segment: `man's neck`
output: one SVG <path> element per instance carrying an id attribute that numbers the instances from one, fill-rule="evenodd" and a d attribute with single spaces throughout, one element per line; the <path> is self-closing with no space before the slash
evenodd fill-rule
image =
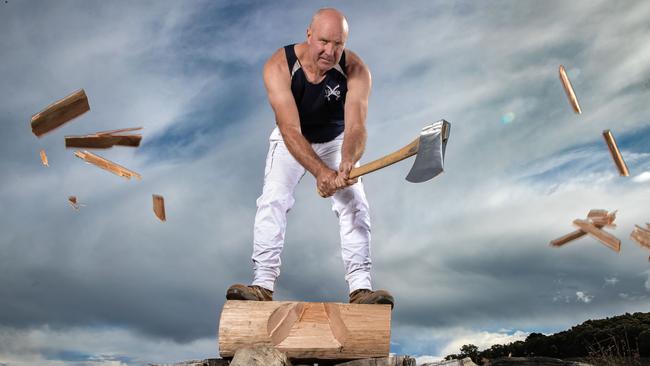
<path id="1" fill-rule="evenodd" d="M 299 61 L 308 80 L 313 83 L 317 83 L 322 81 L 327 70 L 321 71 L 317 66 L 313 60 L 311 60 L 307 51 L 307 45 L 303 42 L 296 47 L 296 55 Z"/>

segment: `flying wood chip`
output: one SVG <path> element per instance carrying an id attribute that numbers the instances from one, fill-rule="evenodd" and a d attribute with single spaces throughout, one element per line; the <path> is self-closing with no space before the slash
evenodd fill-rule
<path id="1" fill-rule="evenodd" d="M 160 195 L 153 194 L 153 210 L 156 216 L 162 221 L 166 221 L 166 217 L 164 203 L 164 198 Z"/>
<path id="2" fill-rule="evenodd" d="M 629 238 L 633 240 L 642 247 L 644 247 L 650 250 L 650 224 L 646 224 L 648 229 L 635 225 L 635 228 L 631 234 Z M 650 256 L 649 259 L 650 261 Z"/>
<path id="3" fill-rule="evenodd" d="M 588 221 L 584 220 L 577 219 L 573 221 L 574 225 L 578 227 L 583 231 L 592 236 L 616 252 L 620 252 L 620 247 L 621 243 L 619 239 L 597 227 Z"/>
<path id="4" fill-rule="evenodd" d="M 594 225 L 598 226 L 611 228 L 615 228 L 617 226 L 613 223 L 615 220 L 617 211 L 613 211 L 610 213 L 607 212 L 607 210 L 598 210 L 594 209 L 589 212 L 587 217 Z"/>
<path id="5" fill-rule="evenodd" d="M 79 210 L 79 204 L 78 204 L 76 196 L 69 196 L 68 199 L 68 201 L 72 207 L 76 210 Z"/>
<path id="6" fill-rule="evenodd" d="M 44 150 L 42 148 L 40 151 L 40 155 L 41 161 L 44 166 L 49 167 L 48 159 Z"/>
<path id="7" fill-rule="evenodd" d="M 137 179 L 141 179 L 141 175 L 121 166 L 94 154 L 87 151 L 76 151 L 75 154 L 78 157 L 84 160 L 101 168 L 128 179 L 132 177 L 136 177 Z"/>
<path id="8" fill-rule="evenodd" d="M 587 216 L 588 220 L 587 223 L 593 224 L 594 227 L 599 230 L 605 227 L 617 227 L 614 223 L 617 211 L 613 211 L 609 214 L 607 210 L 597 209 L 591 209 Z M 550 243 L 551 246 L 558 247 L 577 239 L 587 234 L 587 231 L 580 229 L 553 240 Z"/>
<path id="9" fill-rule="evenodd" d="M 75 118 L 90 110 L 88 100 L 84 90 L 82 89 L 69 95 L 64 98 L 53 103 L 38 113 L 32 116 L 31 121 L 32 132 L 39 138 L 43 135 L 57 128 Z"/>
<path id="10" fill-rule="evenodd" d="M 142 136 L 138 134 L 120 135 L 119 133 L 143 129 L 140 127 L 136 128 L 130 128 L 110 131 L 98 132 L 94 134 L 74 136 L 66 136 L 65 139 L 66 148 L 88 148 L 105 149 L 116 145 L 134 147 L 138 147 L 142 138 Z"/>
<path id="11" fill-rule="evenodd" d="M 616 166 L 621 176 L 629 176 L 629 172 L 627 167 L 617 146 L 615 139 L 610 130 L 603 131 L 603 136 L 613 159 Z"/>
<path id="12" fill-rule="evenodd" d="M 560 64 L 559 71 L 559 76 L 564 88 L 570 103 L 574 110 L 576 114 L 581 114 L 581 109 L 574 91 L 570 81 L 566 73 L 564 66 Z"/>

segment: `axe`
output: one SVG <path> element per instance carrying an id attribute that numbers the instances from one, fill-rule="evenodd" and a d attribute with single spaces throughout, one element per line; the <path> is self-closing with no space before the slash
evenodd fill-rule
<path id="1" fill-rule="evenodd" d="M 423 127 L 417 138 L 407 145 L 396 151 L 378 159 L 351 170 L 349 177 L 353 179 L 388 166 L 417 154 L 414 164 L 406 177 L 407 181 L 414 183 L 424 182 L 433 178 L 440 174 L 443 170 L 444 159 L 446 147 L 450 132 L 450 123 L 443 119 Z"/>

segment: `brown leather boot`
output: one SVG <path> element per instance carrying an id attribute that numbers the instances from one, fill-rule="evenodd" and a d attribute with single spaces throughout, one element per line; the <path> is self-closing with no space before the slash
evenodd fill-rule
<path id="1" fill-rule="evenodd" d="M 349 294 L 349 303 L 364 304 L 391 304 L 391 310 L 394 306 L 394 298 L 388 291 L 382 290 L 373 291 L 368 289 L 359 289 Z"/>
<path id="2" fill-rule="evenodd" d="M 226 298 L 229 300 L 238 300 L 261 301 L 273 301 L 273 291 L 267 289 L 256 285 L 249 286 L 240 284 L 236 284 L 229 287 L 226 294 Z"/>

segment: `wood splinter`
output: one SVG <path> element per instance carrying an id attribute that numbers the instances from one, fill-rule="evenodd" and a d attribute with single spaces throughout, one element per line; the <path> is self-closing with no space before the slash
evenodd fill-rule
<path id="1" fill-rule="evenodd" d="M 49 164 L 47 156 L 44 149 L 41 149 L 40 151 L 40 155 L 41 161 L 43 166 L 48 167 L 49 167 Z"/>
<path id="2" fill-rule="evenodd" d="M 599 226 L 611 228 L 615 228 L 616 224 L 612 223 L 615 221 L 616 217 L 617 210 L 608 213 L 607 210 L 601 210 L 591 209 L 587 217 L 594 225 Z"/>
<path id="3" fill-rule="evenodd" d="M 103 149 L 110 148 L 116 145 L 132 147 L 138 147 L 143 135 L 135 134 L 122 135 L 120 133 L 139 130 L 143 128 L 139 127 L 136 128 L 130 128 L 108 131 L 98 132 L 94 134 L 85 135 L 67 136 L 65 138 L 65 142 L 66 148 L 90 148 Z"/>
<path id="4" fill-rule="evenodd" d="M 57 128 L 90 110 L 88 100 L 84 90 L 81 89 L 51 104 L 40 112 L 32 116 L 31 121 L 32 132 L 39 138 L 45 134 Z"/>
<path id="5" fill-rule="evenodd" d="M 618 148 L 615 140 L 613 135 L 610 130 L 606 130 L 602 132 L 604 138 L 611 155 L 618 170 L 621 176 L 629 176 L 629 171 L 627 166 Z"/>
<path id="6" fill-rule="evenodd" d="M 614 223 L 617 211 L 608 212 L 607 210 L 599 209 L 591 209 L 587 216 L 588 222 L 592 223 L 597 229 L 601 229 L 604 227 L 613 228 L 617 226 Z M 582 237 L 588 233 L 580 228 L 559 238 L 555 239 L 550 242 L 550 246 L 559 247 L 572 241 Z"/>
<path id="7" fill-rule="evenodd" d="M 637 244 L 650 250 L 650 224 L 646 224 L 648 229 L 635 225 L 635 228 L 631 234 L 630 239 L 634 240 Z M 650 256 L 649 259 L 650 262 Z"/>
<path id="8" fill-rule="evenodd" d="M 76 210 L 78 211 L 80 206 L 77 200 L 76 196 L 69 196 L 68 199 L 69 204 Z"/>
<path id="9" fill-rule="evenodd" d="M 153 210 L 158 219 L 162 221 L 166 221 L 166 217 L 164 203 L 164 198 L 160 195 L 153 194 Z"/>
<path id="10" fill-rule="evenodd" d="M 137 179 L 141 179 L 141 175 L 108 160 L 87 151 L 76 151 L 74 154 L 85 161 L 117 175 L 129 179 L 132 177 L 136 177 Z"/>
<path id="11" fill-rule="evenodd" d="M 621 243 L 619 239 L 608 233 L 602 230 L 593 224 L 588 221 L 584 220 L 576 219 L 572 223 L 583 231 L 592 236 L 616 252 L 620 252 L 620 247 Z"/>
<path id="12" fill-rule="evenodd" d="M 559 73 L 560 79 L 564 88 L 570 103 L 574 110 L 576 114 L 581 114 L 581 109 L 574 91 L 570 81 L 566 73 L 564 66 L 560 65 L 559 69 Z"/>

